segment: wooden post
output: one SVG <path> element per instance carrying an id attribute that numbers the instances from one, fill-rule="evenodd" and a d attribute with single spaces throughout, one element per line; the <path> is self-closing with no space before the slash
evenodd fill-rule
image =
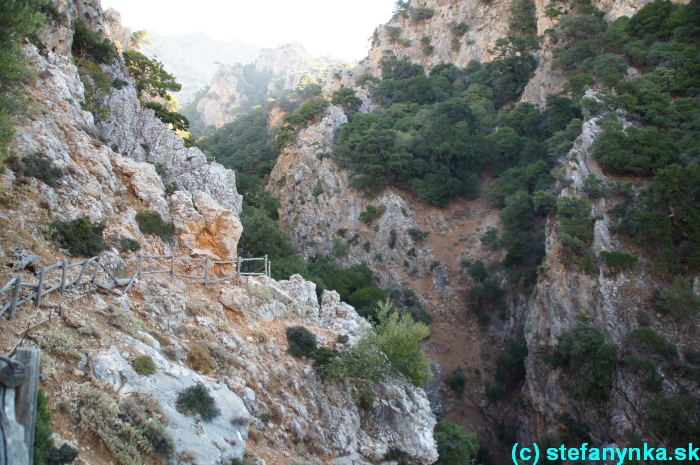
<path id="1" fill-rule="evenodd" d="M 36 308 L 40 308 L 42 294 L 42 290 L 45 276 L 45 271 L 46 267 L 42 267 L 41 271 L 40 272 L 36 298 L 35 300 L 35 304 Z"/>
<path id="2" fill-rule="evenodd" d="M 209 257 L 206 257 L 205 260 L 204 280 L 204 284 L 205 290 L 208 286 L 208 273 Z"/>
<path id="3" fill-rule="evenodd" d="M 25 441 L 28 449 L 29 457 L 28 465 L 33 463 L 33 450 L 35 426 L 39 373 L 40 349 L 19 348 L 14 360 L 23 364 L 25 369 L 26 378 L 23 384 L 16 388 L 15 406 L 16 412 L 16 419 L 24 427 Z"/>
<path id="4" fill-rule="evenodd" d="M 18 275 L 15 281 L 15 286 L 12 303 L 10 309 L 10 320 L 15 320 L 17 303 L 20 297 L 21 293 L 22 275 Z"/>
<path id="5" fill-rule="evenodd" d="M 66 259 L 63 260 L 62 275 L 61 286 L 60 290 L 61 296 L 65 295 L 67 274 L 68 268 L 67 269 L 68 264 Z"/>
<path id="6" fill-rule="evenodd" d="M 238 257 L 237 270 L 237 286 L 240 287 L 241 271 L 241 265 L 242 261 L 240 256 Z"/>
<path id="7" fill-rule="evenodd" d="M 88 259 L 84 261 L 82 265 L 81 270 L 77 279 L 74 285 L 77 289 L 77 287 L 80 283 L 80 282 L 91 259 Z"/>
<path id="8" fill-rule="evenodd" d="M 268 277 L 271 278 L 271 261 L 269 261 L 268 263 L 268 267 L 267 274 L 268 272 Z"/>
<path id="9" fill-rule="evenodd" d="M 171 256 L 171 279 L 174 280 L 175 276 L 175 258 L 174 254 L 172 255 Z"/>
<path id="10" fill-rule="evenodd" d="M 96 281 L 97 277 L 100 267 L 101 256 L 98 256 L 96 261 L 95 270 L 91 282 L 93 285 Z"/>
<path id="11" fill-rule="evenodd" d="M 264 260 L 264 271 L 265 275 L 267 275 L 268 257 L 269 256 L 265 255 Z"/>

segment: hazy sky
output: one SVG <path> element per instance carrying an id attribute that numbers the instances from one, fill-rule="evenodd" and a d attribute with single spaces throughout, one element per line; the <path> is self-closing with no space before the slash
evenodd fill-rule
<path id="1" fill-rule="evenodd" d="M 351 1 L 325 0 L 102 0 L 103 8 L 113 7 L 122 14 L 123 24 L 134 29 L 150 29 L 165 35 L 190 33 L 201 29 L 216 39 L 239 38 L 261 47 L 273 47 L 288 42 L 299 41 L 314 55 L 330 54 L 335 57 L 353 60 L 365 57 L 369 40 L 376 26 L 390 19 L 395 0 L 355 0 Z"/>

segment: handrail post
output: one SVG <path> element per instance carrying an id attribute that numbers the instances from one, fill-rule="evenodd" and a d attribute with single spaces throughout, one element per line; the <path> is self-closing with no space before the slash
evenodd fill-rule
<path id="1" fill-rule="evenodd" d="M 75 282 L 74 281 L 73 288 L 76 289 L 78 287 L 88 266 L 91 259 L 87 259 L 83 261 L 79 275 Z"/>
<path id="2" fill-rule="evenodd" d="M 66 287 L 67 272 L 67 268 L 68 264 L 66 259 L 64 259 L 63 261 L 62 274 L 61 285 L 60 292 L 62 297 L 65 293 Z"/>
<path id="3" fill-rule="evenodd" d="M 175 256 L 173 253 L 171 256 L 171 280 L 174 280 L 175 278 Z"/>
<path id="4" fill-rule="evenodd" d="M 10 321 L 14 320 L 16 316 L 16 311 L 17 303 L 21 294 L 22 275 L 18 275 L 15 281 L 15 287 L 13 295 L 13 298 L 10 309 Z"/>
<path id="5" fill-rule="evenodd" d="M 142 271 L 143 254 L 141 252 L 139 255 L 138 278 L 139 277 L 140 279 Z"/>
<path id="6" fill-rule="evenodd" d="M 265 255 L 264 260 L 264 272 L 267 276 L 268 257 L 269 256 Z"/>
<path id="7" fill-rule="evenodd" d="M 208 286 L 208 273 L 209 257 L 206 257 L 205 260 L 204 280 L 204 284 L 205 290 Z"/>
<path id="8" fill-rule="evenodd" d="M 92 278 L 91 283 L 92 285 L 93 283 L 93 286 L 96 281 L 97 277 L 100 267 L 101 256 L 98 256 L 96 261 L 95 264 L 95 271 Z"/>
<path id="9" fill-rule="evenodd" d="M 271 278 L 271 261 L 268 261 L 268 271 L 267 269 L 268 278 Z"/>
<path id="10" fill-rule="evenodd" d="M 41 271 L 40 272 L 36 298 L 35 300 L 35 304 L 36 308 L 40 308 L 42 294 L 42 290 L 45 276 L 45 271 L 46 267 L 42 267 Z"/>
<path id="11" fill-rule="evenodd" d="M 240 287 L 241 271 L 241 265 L 242 261 L 240 256 L 238 257 L 237 270 L 237 286 Z"/>

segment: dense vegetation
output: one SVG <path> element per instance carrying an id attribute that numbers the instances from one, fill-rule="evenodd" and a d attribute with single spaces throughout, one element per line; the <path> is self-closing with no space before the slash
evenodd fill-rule
<path id="1" fill-rule="evenodd" d="M 21 47 L 27 37 L 34 37 L 39 28 L 47 19 L 47 15 L 56 8 L 51 9 L 52 4 L 44 0 L 27 0 L 23 1 L 7 0 L 0 0 L 0 161 L 7 157 L 7 147 L 14 133 L 14 125 L 17 117 L 21 115 L 26 107 L 26 102 L 23 90 L 18 84 L 32 74 L 28 62 L 28 58 Z"/>
<path id="2" fill-rule="evenodd" d="M 572 389 L 574 397 L 581 400 L 592 402 L 600 402 L 607 399 L 613 382 L 613 374 L 617 361 L 618 348 L 615 344 L 605 341 L 605 336 L 600 330 L 585 322 L 581 322 L 575 327 L 561 336 L 559 343 L 553 353 L 544 358 L 553 365 L 567 369 L 572 380 Z"/>
<path id="3" fill-rule="evenodd" d="M 699 201 L 700 171 L 698 167 L 700 139 L 700 107 L 696 99 L 700 93 L 700 56 L 698 49 L 700 3 L 696 0 L 684 6 L 665 0 L 657 0 L 643 8 L 632 18 L 623 17 L 609 24 L 603 18 L 604 14 L 587 2 L 581 2 L 573 11 L 562 18 L 554 37 L 558 44 L 555 65 L 568 74 L 568 91 L 593 113 L 616 108 L 623 109 L 632 125 L 622 125 L 614 112 L 607 113 L 602 125 L 603 131 L 594 144 L 594 152 L 606 172 L 614 174 L 655 175 L 652 185 L 616 208 L 614 213 L 619 220 L 618 232 L 629 235 L 638 243 L 658 252 L 661 268 L 677 272 L 700 268 L 700 212 Z M 583 97 L 584 90 L 594 86 L 600 87 L 599 102 Z M 624 79 L 631 66 L 642 72 L 635 77 Z"/>

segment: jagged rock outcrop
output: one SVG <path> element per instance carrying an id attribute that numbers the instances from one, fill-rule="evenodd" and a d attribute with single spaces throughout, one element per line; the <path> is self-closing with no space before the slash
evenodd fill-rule
<path id="1" fill-rule="evenodd" d="M 227 123 L 234 121 L 236 117 L 234 110 L 241 107 L 241 104 L 247 101 L 247 96 L 241 92 L 243 81 L 243 68 L 240 63 L 229 65 L 220 62 L 218 70 L 212 80 L 207 93 L 198 103 L 197 109 L 205 126 L 213 125 L 218 128 Z"/>
<path id="2" fill-rule="evenodd" d="M 405 261 L 409 259 L 411 268 L 420 264 L 418 273 L 423 273 L 432 255 L 430 247 L 417 241 L 407 232 L 410 228 L 418 228 L 412 209 L 400 194 L 390 189 L 371 200 L 361 192 L 350 187 L 349 173 L 339 168 L 331 156 L 332 148 L 340 126 L 348 120 L 340 108 L 331 105 L 319 122 L 301 131 L 296 142 L 283 150 L 271 174 L 268 189 L 281 201 L 280 226 L 291 235 L 305 257 L 320 255 L 335 256 L 344 264 L 368 264 L 380 277 L 383 286 L 398 285 L 402 279 L 402 275 L 398 270 L 405 268 Z M 369 225 L 362 222 L 360 216 L 370 204 L 383 213 Z M 346 253 L 337 253 L 342 247 L 349 247 Z"/>
<path id="3" fill-rule="evenodd" d="M 274 48 L 266 48 L 261 50 L 260 55 L 256 61 L 256 70 L 271 72 L 273 76 L 279 77 L 283 78 L 278 86 L 279 90 L 293 89 L 297 87 L 302 77 L 307 74 L 319 80 L 323 78 L 327 69 L 332 62 L 323 58 L 315 58 L 299 43 L 290 43 Z"/>
<path id="4" fill-rule="evenodd" d="M 269 73 L 268 92 L 269 97 L 275 97 L 282 91 L 296 88 L 305 76 L 315 80 L 321 81 L 325 76 L 329 67 L 336 63 L 324 58 L 315 58 L 298 43 L 290 43 L 279 47 L 262 49 L 255 63 L 255 69 L 259 72 Z M 236 109 L 240 108 L 249 98 L 243 92 L 245 81 L 242 64 L 238 63 L 234 64 L 219 63 L 218 71 L 212 80 L 206 95 L 202 97 L 197 105 L 197 110 L 201 117 L 204 126 L 214 125 L 218 128 L 227 123 L 234 121 L 237 115 Z"/>
<path id="5" fill-rule="evenodd" d="M 242 232 L 242 227 L 239 219 L 229 210 L 223 208 L 219 205 L 208 195 L 199 191 L 193 193 L 178 191 L 173 194 L 170 199 L 174 229 L 180 243 L 189 250 L 189 254 L 196 257 L 208 257 L 214 260 L 233 261 L 237 256 L 237 245 Z"/>
<path id="6" fill-rule="evenodd" d="M 181 138 L 154 116 L 153 110 L 144 108 L 138 100 L 134 86 L 125 86 L 121 89 L 114 89 L 105 99 L 105 104 L 110 110 L 109 117 L 98 125 L 99 137 L 114 150 L 136 161 L 149 162 L 161 167 L 164 177 L 176 184 L 179 189 L 191 191 L 201 191 L 207 193 L 221 205 L 238 215 L 241 211 L 242 197 L 237 193 L 234 173 L 216 162 L 208 163 L 205 155 L 197 148 L 186 148 Z M 129 79 L 123 69 L 118 64 L 107 69 L 111 79 Z"/>

